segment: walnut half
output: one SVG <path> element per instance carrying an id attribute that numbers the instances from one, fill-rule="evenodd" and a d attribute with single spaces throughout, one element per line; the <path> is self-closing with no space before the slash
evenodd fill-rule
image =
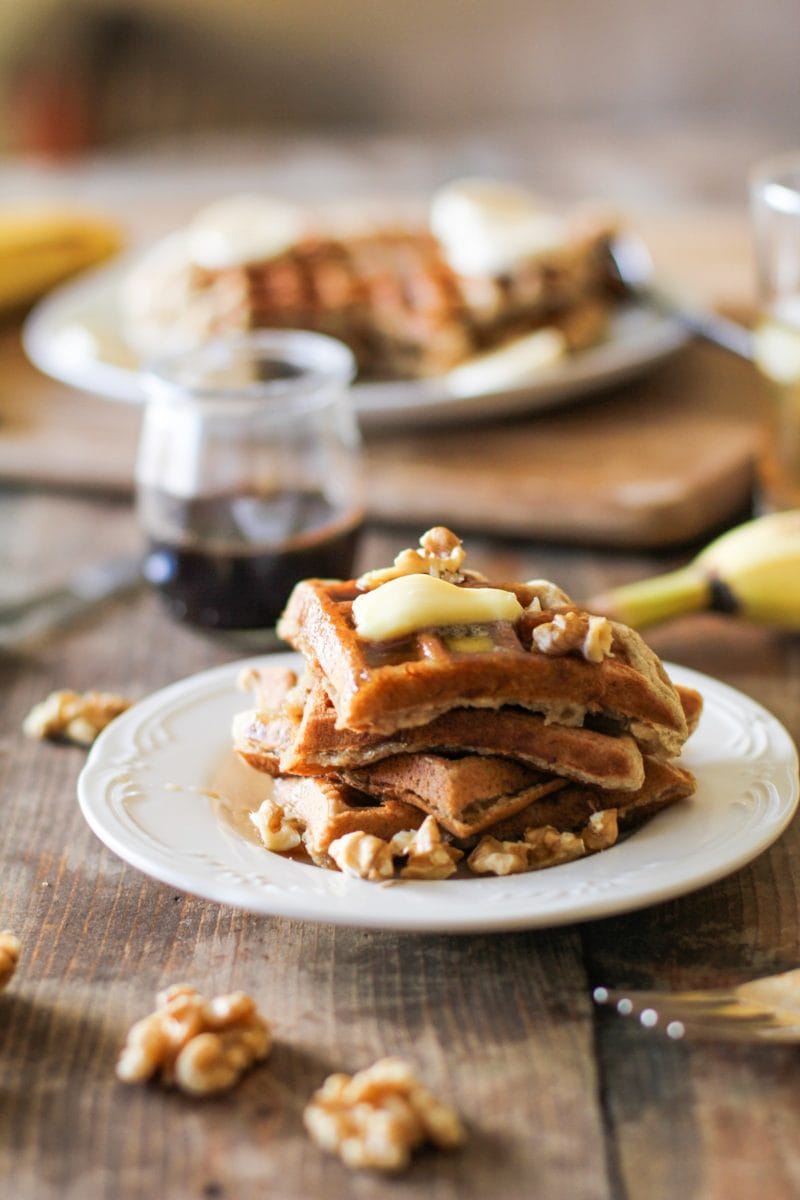
<path id="1" fill-rule="evenodd" d="M 7 985 L 15 973 L 21 950 L 21 944 L 18 938 L 9 931 L 0 931 L 0 991 Z"/>
<path id="2" fill-rule="evenodd" d="M 405 859 L 399 873 L 401 878 L 424 880 L 441 879 L 449 878 L 457 869 L 457 863 L 463 856 L 463 852 L 445 841 L 442 837 L 438 824 L 432 816 L 428 816 L 416 831 L 400 831 L 391 838 L 390 846 L 393 856 Z"/>
<path id="3" fill-rule="evenodd" d="M 597 811 L 577 833 L 559 831 L 551 826 L 532 827 L 526 830 L 522 840 L 501 841 L 490 835 L 484 835 L 469 857 L 466 864 L 477 874 L 507 875 L 547 868 L 576 860 L 587 854 L 601 851 L 615 844 L 618 837 L 617 809 Z"/>
<path id="4" fill-rule="evenodd" d="M 385 881 L 395 878 L 395 868 L 399 865 L 400 878 L 422 880 L 439 880 L 449 878 L 456 870 L 456 864 L 463 856 L 463 852 L 446 842 L 442 837 L 438 824 L 432 816 L 428 816 L 418 830 L 400 830 L 388 842 L 374 835 L 359 831 L 350 832 L 332 842 L 328 849 L 329 855 L 344 874 L 371 881 Z"/>
<path id="5" fill-rule="evenodd" d="M 309 1134 L 322 1149 L 335 1154 L 349 1167 L 394 1171 L 407 1167 L 413 1150 L 428 1141 L 441 1148 L 454 1148 L 463 1142 L 465 1134 L 461 1121 L 453 1109 L 439 1100 L 422 1084 L 409 1064 L 399 1058 L 389 1056 L 354 1075 L 336 1074 L 329 1076 L 304 1109 L 303 1119 Z"/>
<path id="6" fill-rule="evenodd" d="M 231 1088 L 251 1065 L 266 1058 L 271 1048 L 272 1040 L 269 1026 L 257 1010 L 254 1000 L 243 991 L 221 996 L 208 1001 L 190 985 L 175 985 L 158 995 L 156 1011 L 132 1025 L 116 1067 L 117 1077 L 124 1082 L 141 1084 L 157 1076 L 163 1084 L 174 1085 L 194 1096 L 212 1095 Z"/>
<path id="7" fill-rule="evenodd" d="M 540 652 L 550 656 L 560 656 L 577 650 L 590 662 L 599 663 L 612 652 L 613 628 L 607 618 L 571 611 L 554 613 L 553 620 L 536 626 L 532 633 L 533 643 Z"/>
<path id="8" fill-rule="evenodd" d="M 132 702 L 121 695 L 94 691 L 79 693 L 67 689 L 53 692 L 44 700 L 34 706 L 27 715 L 23 723 L 23 731 L 27 736 L 40 739 L 53 738 L 63 738 L 83 746 L 91 745 L 99 733 L 117 716 L 128 708 Z"/>
<path id="9" fill-rule="evenodd" d="M 339 869 L 345 874 L 358 878 L 374 881 L 390 879 L 394 876 L 394 867 L 392 851 L 388 842 L 374 835 L 357 830 L 346 834 L 331 842 L 328 848 L 328 853 Z"/>
<path id="10" fill-rule="evenodd" d="M 296 820 L 286 816 L 284 809 L 268 796 L 256 811 L 249 813 L 249 819 L 258 832 L 266 849 L 280 853 L 289 851 L 299 846 L 303 840 Z"/>
<path id="11" fill-rule="evenodd" d="M 419 549 L 407 548 L 396 556 L 393 566 L 374 570 L 362 575 L 357 581 L 359 589 L 363 591 L 372 590 L 386 582 L 401 576 L 416 574 L 428 574 L 442 578 L 450 582 L 460 582 L 463 578 L 462 568 L 465 556 L 461 540 L 446 527 L 436 525 L 421 536 Z"/>

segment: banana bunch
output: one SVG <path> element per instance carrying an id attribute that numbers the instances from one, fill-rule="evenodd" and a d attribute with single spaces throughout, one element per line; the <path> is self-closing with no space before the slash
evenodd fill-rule
<path id="1" fill-rule="evenodd" d="M 57 284 L 83 269 L 101 262 L 119 251 L 123 241 L 119 227 L 97 216 L 52 209 L 33 211 L 0 208 L 0 317 L 15 313 L 29 305 Z"/>
<path id="2" fill-rule="evenodd" d="M 756 518 L 727 532 L 708 545 L 695 559 L 680 569 L 649 579 L 616 588 L 587 602 L 586 608 L 639 628 L 688 612 L 710 609 L 732 612 L 754 621 L 800 631 L 800 508 Z"/>

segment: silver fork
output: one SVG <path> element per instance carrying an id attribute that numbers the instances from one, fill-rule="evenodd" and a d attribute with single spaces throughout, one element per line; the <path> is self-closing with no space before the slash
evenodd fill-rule
<path id="1" fill-rule="evenodd" d="M 622 1016 L 635 1016 L 644 1028 L 660 1031 L 673 1040 L 688 1038 L 730 1041 L 769 1041 L 781 1043 L 800 1043 L 800 968 L 756 979 L 734 987 L 678 992 L 622 990 L 596 986 L 592 996 L 598 1005 L 611 1006 Z"/>
<path id="2" fill-rule="evenodd" d="M 79 568 L 61 583 L 16 598 L 0 602 L 0 651 L 16 649 L 28 641 L 57 629 L 78 617 L 93 606 L 122 592 L 135 589 L 144 583 L 141 559 L 137 556 L 90 564 Z"/>

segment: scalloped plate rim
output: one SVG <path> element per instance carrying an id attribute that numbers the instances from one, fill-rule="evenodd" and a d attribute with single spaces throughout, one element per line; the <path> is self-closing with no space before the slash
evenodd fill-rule
<path id="1" fill-rule="evenodd" d="M 352 393 L 358 418 L 368 429 L 401 425 L 410 421 L 432 423 L 453 421 L 469 416 L 505 416 L 551 408 L 640 377 L 679 350 L 689 338 L 685 328 L 678 319 L 633 303 L 612 316 L 612 333 L 606 340 L 544 370 L 535 380 L 461 396 L 447 386 L 447 377 L 380 383 L 356 383 Z M 40 371 L 62 383 L 117 403 L 138 404 L 143 400 L 134 368 L 94 357 L 73 362 L 59 350 L 58 330 L 90 312 L 99 317 L 100 327 L 124 343 L 117 303 L 119 281 L 141 252 L 133 251 L 99 267 L 92 268 L 55 288 L 32 309 L 22 326 L 22 344 L 28 358 Z"/>
<path id="2" fill-rule="evenodd" d="M 665 664 L 673 678 L 706 692 L 706 725 L 733 712 L 742 733 L 758 729 L 771 754 L 759 771 L 741 771 L 748 759 L 734 756 L 721 762 L 704 756 L 709 738 L 701 727 L 687 746 L 684 762 L 698 774 L 698 797 L 663 812 L 609 851 L 561 867 L 520 876 L 421 883 L 401 882 L 388 889 L 269 854 L 223 826 L 207 799 L 190 802 L 197 829 L 213 850 L 193 851 L 180 844 L 182 830 L 170 828 L 166 850 L 138 813 L 135 822 L 124 805 L 148 802 L 169 787 L 197 794 L 209 778 L 198 776 L 180 738 L 172 739 L 165 722 L 178 719 L 213 746 L 217 757 L 228 747 L 226 726 L 220 723 L 218 741 L 213 738 L 221 712 L 229 718 L 248 701 L 234 686 L 241 668 L 255 661 L 279 665 L 297 664 L 293 653 L 232 662 L 195 674 L 154 692 L 117 718 L 96 740 L 77 783 L 82 814 L 99 839 L 128 864 L 167 885 L 218 902 L 265 915 L 377 929 L 422 932 L 476 933 L 550 927 L 622 914 L 691 893 L 745 866 L 775 842 L 792 819 L 798 803 L 798 754 L 788 731 L 760 704 L 722 682 L 675 664 Z M 671 842 L 710 822 L 719 835 L 708 858 L 705 847 L 679 856 Z M 713 790 L 732 766 L 742 792 L 720 803 Z M 163 745 L 143 754 L 132 740 L 144 729 L 161 731 Z M 168 757 L 176 757 L 184 779 L 158 779 Z M 114 809 L 106 793 L 117 785 Z M 747 791 L 759 786 L 762 800 Z"/>

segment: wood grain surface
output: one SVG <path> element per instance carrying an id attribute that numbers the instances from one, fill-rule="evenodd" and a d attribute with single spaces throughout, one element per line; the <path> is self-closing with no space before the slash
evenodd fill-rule
<path id="1" fill-rule="evenodd" d="M 800 1187 L 800 1119 L 795 1050 L 677 1045 L 591 1006 L 593 984 L 686 986 L 736 982 L 760 971 L 787 969 L 800 959 L 800 848 L 796 826 L 756 862 L 710 888 L 643 912 L 551 931 L 468 937 L 385 934 L 257 917 L 194 898 L 143 877 L 104 848 L 84 824 L 74 797 L 84 750 L 24 739 L 19 728 L 29 707 L 55 686 L 115 688 L 137 697 L 187 674 L 238 656 L 239 650 L 167 619 L 153 595 L 143 592 L 100 608 L 77 625 L 0 662 L 3 709 L 0 749 L 0 927 L 14 928 L 24 944 L 18 973 L 0 999 L 0 1174 L 4 1194 L 23 1200 L 125 1200 L 274 1197 L 289 1200 L 323 1197 L 548 1200 L 684 1199 L 744 1200 L 757 1194 L 788 1200 Z M 397 1181 L 349 1171 L 310 1144 L 301 1124 L 302 1106 L 328 1072 L 359 1069 L 386 1052 L 407 1055 L 434 1089 L 456 1105 L 470 1127 L 467 1146 L 453 1153 L 424 1151 Z M 225 1097 L 198 1102 L 155 1086 L 127 1087 L 114 1080 L 113 1065 L 130 1022 L 150 1011 L 157 989 L 184 979 L 211 993 L 237 988 L 250 990 L 274 1025 L 277 1041 L 271 1058 Z M 139 537 L 127 502 L 10 491 L 2 497 L 2 555 L 18 586 L 55 578 L 74 565 L 135 549 Z M 796 640 L 717 616 L 697 616 L 663 627 L 650 638 L 659 653 L 740 686 L 800 734 L 800 648 Z M 476 536 L 469 541 L 474 565 L 505 578 L 550 575 L 579 596 L 677 560 L 596 553 Z M 420 530 L 370 528 L 361 549 L 361 566 L 386 561 Z"/>
<path id="2" fill-rule="evenodd" d="M 487 1200 L 792 1200 L 800 1194 L 800 1095 L 796 1049 L 677 1044 L 591 1005 L 592 985 L 685 987 L 732 983 L 800 963 L 800 837 L 797 822 L 758 860 L 710 887 L 637 913 L 552 930 L 491 936 L 399 935 L 257 917 L 177 892 L 124 865 L 87 829 L 74 798 L 84 750 L 25 739 L 20 729 L 27 710 L 55 687 L 110 688 L 137 698 L 199 670 L 237 658 L 241 649 L 170 621 L 148 591 L 108 603 L 57 634 L 0 658 L 0 927 L 13 929 L 23 941 L 19 970 L 0 998 L 0 1197 L 17 1200 Z M 722 477 L 751 448 L 758 386 L 748 367 L 695 347 L 639 388 L 533 422 L 374 442 L 373 509 L 401 524 L 367 526 L 359 568 L 388 561 L 432 519 L 457 516 L 475 566 L 502 579 L 550 576 L 578 598 L 683 562 L 690 550 L 586 549 L 553 538 L 559 498 L 536 484 L 558 451 L 558 494 L 567 475 L 600 478 L 606 457 L 625 445 L 624 470 L 651 482 L 662 440 L 671 437 L 670 468 L 711 464 Z M 633 128 L 601 129 L 563 122 L 449 141 L 265 142 L 245 155 L 252 180 L 289 198 L 380 190 L 418 195 L 450 173 L 491 169 L 576 200 L 597 193 L 625 199 L 653 250 L 661 277 L 680 280 L 705 301 L 752 297 L 744 191 L 745 168 L 775 141 L 739 127 L 718 138 L 693 127 L 651 140 Z M 141 544 L 128 494 L 137 416 L 50 383 L 26 366 L 14 332 L 0 341 L 0 600 L 60 580 L 76 566 L 135 552 Z M 466 1119 L 470 1140 L 456 1153 L 422 1152 L 396 1181 L 349 1171 L 311 1144 L 300 1123 L 303 1104 L 331 1070 L 357 1070 L 384 1053 L 402 1053 Z M 125 1087 L 114 1078 L 114 1063 L 130 1023 L 151 1010 L 157 989 L 183 979 L 211 994 L 237 987 L 251 991 L 276 1030 L 275 1051 L 228 1096 L 200 1102 L 156 1087 Z M 34 163 L 3 175 L 10 196 L 68 197 L 121 214 L 136 237 L 158 236 L 218 192 L 243 154 L 225 146 L 220 169 L 182 148 L 160 155 L 148 179 L 144 159 L 40 170 Z M 800 641 L 715 614 L 674 620 L 648 636 L 660 655 L 724 680 L 761 702 L 800 738 Z M 480 522 L 488 493 L 501 498 L 507 536 Z M 570 462 L 565 449 L 591 427 L 590 451 Z M 697 503 L 694 522 L 718 518 Z"/>
<path id="3" fill-rule="evenodd" d="M 417 520 L 426 526 L 441 520 L 492 532 L 607 546 L 660 547 L 686 543 L 742 511 L 750 494 L 758 436 L 758 405 L 763 386 L 751 366 L 713 348 L 697 345 L 687 349 L 644 380 L 552 411 L 499 421 L 473 419 L 416 431 L 397 429 L 364 438 L 366 508 L 372 517 L 389 521 Z M 34 373 L 23 356 L 14 330 L 0 340 L 0 481 L 127 494 L 131 493 L 140 414 L 137 408 L 81 393 Z"/>
<path id="4" fill-rule="evenodd" d="M 378 520 L 455 521 L 481 530 L 590 545 L 657 548 L 688 542 L 740 512 L 750 492 L 764 387 L 752 367 L 712 348 L 695 344 L 639 382 L 549 412 L 500 421 L 460 420 L 441 428 L 368 434 L 365 441 L 366 494 L 370 515 Z M 719 202 L 717 174 L 736 180 L 743 154 L 757 152 L 733 139 L 718 147 L 703 173 L 696 165 L 707 157 L 707 132 L 670 150 L 653 180 L 648 156 L 638 158 L 637 177 L 626 132 L 576 127 L 562 121 L 552 136 L 543 128 L 528 135 L 562 147 L 557 160 L 549 164 L 550 186 L 577 200 L 596 193 L 583 174 L 588 162 L 596 177 L 619 175 L 616 204 L 648 243 L 659 279 L 694 303 L 751 310 L 755 279 L 743 196 Z M 96 206 L 100 196 L 136 243 L 147 243 L 184 222 L 220 188 L 216 161 L 236 179 L 258 161 L 260 185 L 284 195 L 294 179 L 316 180 L 320 193 L 346 202 L 374 195 L 425 196 L 441 181 L 441 162 L 453 159 L 451 144 L 437 153 L 436 142 L 371 146 L 366 156 L 342 141 L 323 146 L 313 142 L 252 146 L 245 161 L 240 148 L 207 147 L 194 166 L 174 152 L 157 160 L 161 179 L 138 170 L 134 188 L 125 162 L 99 162 L 89 177 L 76 170 L 53 170 L 46 181 L 50 190 Z M 65 387 L 31 370 L 21 351 L 17 329 L 0 333 L 0 481 L 130 494 L 140 418 L 137 409 Z M 494 131 L 491 152 L 516 177 L 532 159 L 515 136 Z M 709 193 L 714 203 L 676 203 L 678 192 Z M 33 182 L 22 168 L 9 177 L 18 191 Z M 665 203 L 645 202 L 656 184 Z"/>

